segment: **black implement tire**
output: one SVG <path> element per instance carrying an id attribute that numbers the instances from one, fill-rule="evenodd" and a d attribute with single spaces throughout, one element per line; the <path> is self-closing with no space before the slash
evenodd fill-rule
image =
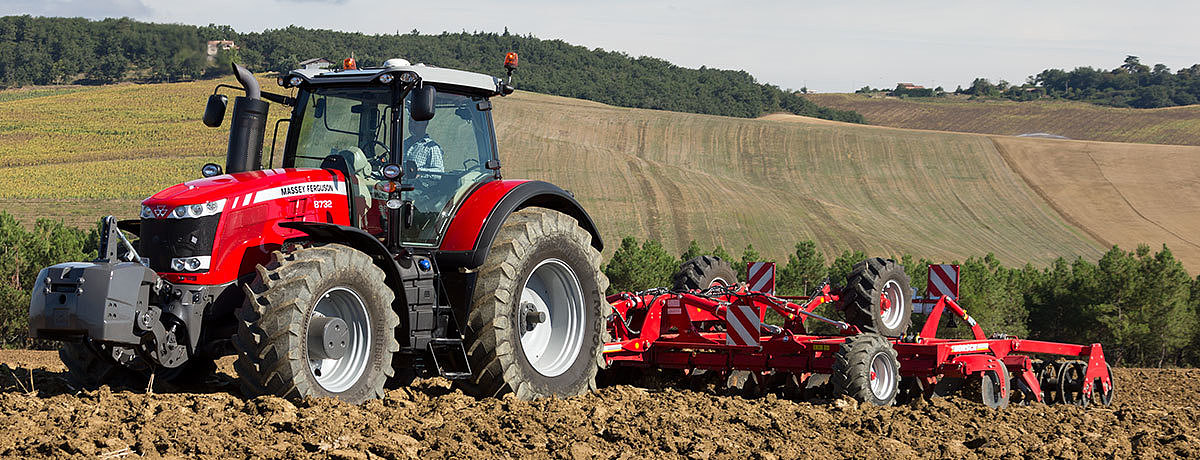
<path id="1" fill-rule="evenodd" d="M 95 389 L 102 385 L 108 385 L 114 388 L 126 388 L 144 391 L 148 387 L 152 370 L 155 375 L 156 387 L 164 383 L 176 387 L 188 387 L 202 385 L 208 377 L 214 374 L 216 367 L 214 360 L 204 356 L 194 356 L 177 368 L 166 368 L 160 367 L 152 369 L 142 357 L 134 355 L 132 350 L 125 350 L 127 359 L 122 360 L 125 364 L 120 363 L 114 358 L 112 349 L 100 346 L 88 339 L 78 342 L 64 342 L 59 349 L 60 359 L 68 369 L 67 379 L 73 384 L 83 389 Z"/>
<path id="2" fill-rule="evenodd" d="M 836 393 L 850 396 L 862 402 L 868 402 L 881 406 L 892 405 L 899 392 L 900 375 L 897 353 L 885 337 L 872 333 L 863 333 L 848 338 L 835 354 L 832 374 L 830 380 Z"/>
<path id="3" fill-rule="evenodd" d="M 911 324 L 912 306 L 910 295 L 910 280 L 903 267 L 894 261 L 880 258 L 873 258 L 862 261 L 855 265 L 847 279 L 847 283 L 840 300 L 843 304 L 847 321 L 858 328 L 861 332 L 872 332 L 888 337 L 898 337 L 905 333 Z M 886 296 L 890 302 L 886 309 L 881 299 Z"/>
<path id="4" fill-rule="evenodd" d="M 591 236 L 574 218 L 560 212 L 542 208 L 526 208 L 509 215 L 493 241 L 488 255 L 478 274 L 465 330 L 468 357 L 474 374 L 471 380 L 458 383 L 466 392 L 479 396 L 493 396 L 512 391 L 520 399 L 573 396 L 595 388 L 597 369 L 603 365 L 602 348 L 607 336 L 606 318 L 612 313 L 604 295 L 609 282 L 600 270 L 601 254 L 590 244 Z M 537 323 L 538 312 L 545 313 L 544 321 Z M 523 338 L 530 343 L 527 351 Z"/>
<path id="5" fill-rule="evenodd" d="M 332 397 L 351 403 L 357 403 L 384 396 L 386 380 L 394 375 L 392 364 L 393 354 L 400 349 L 394 333 L 401 322 L 392 308 L 394 293 L 385 283 L 385 274 L 367 254 L 341 244 L 326 244 L 321 246 L 304 247 L 288 252 L 276 251 L 266 266 L 258 265 L 256 278 L 244 288 L 247 300 L 236 312 L 239 321 L 234 343 L 239 352 L 235 365 L 243 393 L 249 396 L 268 394 L 291 398 Z M 319 349 L 309 347 L 310 340 L 322 340 L 309 327 L 321 323 L 312 320 L 321 317 L 336 317 L 344 321 L 347 329 L 345 354 L 336 359 L 321 359 Z"/>
<path id="6" fill-rule="evenodd" d="M 729 262 L 715 256 L 699 256 L 681 264 L 678 271 L 672 277 L 675 290 L 688 290 L 705 289 L 719 283 L 728 286 L 735 286 L 738 282 L 738 275 L 733 269 Z"/>
<path id="7" fill-rule="evenodd" d="M 1010 376 L 1005 366 L 1001 365 L 995 370 L 985 370 L 967 378 L 963 391 L 964 396 L 987 407 L 994 409 L 1002 409 L 1008 406 L 1012 392 L 1010 385 Z"/>

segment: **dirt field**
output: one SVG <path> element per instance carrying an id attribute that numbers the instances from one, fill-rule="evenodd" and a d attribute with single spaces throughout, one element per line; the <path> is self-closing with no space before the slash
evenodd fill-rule
<path id="1" fill-rule="evenodd" d="M 79 392 L 65 386 L 62 366 L 53 352 L 0 351 L 0 452 L 2 457 L 158 457 L 211 458 L 255 457 L 392 458 L 486 458 L 507 457 L 564 458 L 814 458 L 879 456 L 885 458 L 1047 458 L 1200 457 L 1198 370 L 1117 369 L 1118 400 L 1109 408 L 1034 405 L 995 412 L 957 398 L 890 408 L 862 406 L 845 401 L 802 403 L 776 398 L 746 399 L 695 391 L 614 386 L 574 399 L 525 402 L 507 398 L 478 400 L 447 388 L 444 381 L 423 382 L 412 388 L 391 391 L 386 399 L 354 407 L 331 400 L 310 400 L 294 403 L 270 396 L 244 400 L 231 383 L 227 361 L 206 392 L 197 393 Z M 36 392 L 26 393 L 31 375 Z"/>

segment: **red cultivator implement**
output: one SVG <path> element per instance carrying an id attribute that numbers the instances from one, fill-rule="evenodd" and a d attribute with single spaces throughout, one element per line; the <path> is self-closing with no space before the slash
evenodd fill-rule
<path id="1" fill-rule="evenodd" d="M 608 326 L 614 340 L 605 346 L 604 355 L 612 373 L 626 367 L 669 369 L 728 376 L 739 374 L 747 377 L 737 384 L 761 391 L 790 388 L 804 390 L 827 385 L 835 392 L 881 405 L 918 396 L 935 397 L 959 392 L 993 408 L 1005 407 L 1010 401 L 1085 404 L 1094 401 L 1107 405 L 1112 399 L 1115 387 L 1100 344 L 1074 345 L 1022 339 L 1001 334 L 986 336 L 980 326 L 948 295 L 938 298 L 919 334 L 905 334 L 912 311 L 907 275 L 894 262 L 876 258 L 857 264 L 845 288 L 835 291 L 826 284 L 810 297 L 781 297 L 713 280 L 706 270 L 729 272 L 727 264 L 713 257 L 683 266 L 694 271 L 689 283 L 678 283 L 674 289 L 662 288 L 607 297 L 615 312 Z M 946 308 L 971 327 L 973 339 L 942 339 L 935 336 Z M 834 320 L 813 312 L 823 304 L 833 304 L 846 312 L 847 321 Z M 809 333 L 809 319 L 827 323 L 839 330 L 837 335 Z M 783 325 L 767 324 L 768 311 L 783 317 Z M 1064 361 L 1043 361 L 1030 355 L 1069 357 Z"/>

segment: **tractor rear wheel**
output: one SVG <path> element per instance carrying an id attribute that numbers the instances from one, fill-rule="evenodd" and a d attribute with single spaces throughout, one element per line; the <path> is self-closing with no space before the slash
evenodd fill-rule
<path id="1" fill-rule="evenodd" d="M 733 269 L 729 262 L 715 256 L 699 256 L 681 264 L 678 271 L 672 276 L 675 290 L 688 290 L 705 289 L 716 285 L 735 286 L 738 282 L 738 275 Z"/>
<path id="2" fill-rule="evenodd" d="M 835 354 L 832 374 L 830 380 L 836 392 L 850 396 L 862 402 L 868 402 L 881 406 L 892 405 L 899 392 L 900 377 L 897 353 L 886 338 L 878 334 L 864 333 L 847 338 Z"/>
<path id="3" fill-rule="evenodd" d="M 272 262 L 257 267 L 258 275 L 245 289 L 248 300 L 236 312 L 239 327 L 234 342 L 240 354 L 235 364 L 243 392 L 249 396 L 268 394 L 292 398 L 315 396 L 333 397 L 353 404 L 384 396 L 385 381 L 394 374 L 392 359 L 399 346 L 394 334 L 400 319 L 392 308 L 394 293 L 385 283 L 385 274 L 367 254 L 342 244 L 324 244 L 286 252 L 275 251 Z"/>
<path id="4" fill-rule="evenodd" d="M 573 218 L 560 212 L 542 208 L 526 208 L 511 214 L 500 229 L 478 274 L 465 330 L 468 357 L 474 374 L 471 380 L 460 384 L 466 392 L 480 396 L 492 396 L 512 391 L 520 399 L 574 396 L 596 387 L 595 377 L 603 362 L 601 351 L 607 336 L 606 319 L 612 311 L 604 296 L 608 281 L 600 269 L 601 254 L 591 245 L 591 235 Z"/>
<path id="5" fill-rule="evenodd" d="M 863 332 L 877 333 L 887 337 L 898 337 L 906 332 L 911 323 L 912 307 L 910 296 L 910 280 L 903 266 L 894 261 L 880 258 L 872 258 L 860 262 L 854 266 L 847 278 L 847 285 L 843 291 L 841 300 L 843 304 L 847 321 Z"/>

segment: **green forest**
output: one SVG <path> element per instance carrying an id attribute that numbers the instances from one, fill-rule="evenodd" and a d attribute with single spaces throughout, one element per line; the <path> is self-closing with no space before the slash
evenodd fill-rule
<path id="1" fill-rule="evenodd" d="M 1160 63 L 1152 67 L 1141 63 L 1139 56 L 1126 56 L 1122 64 L 1110 70 L 1087 67 L 1078 67 L 1073 70 L 1055 69 L 1046 69 L 1034 76 L 1030 76 L 1023 85 L 1014 85 L 1002 80 L 995 84 L 984 78 L 976 78 L 968 88 L 958 88 L 957 93 L 981 97 L 995 97 L 1021 101 L 1048 97 L 1079 101 L 1114 107 L 1153 108 L 1200 104 L 1200 63 L 1173 72 L 1165 65 Z"/>
<path id="2" fill-rule="evenodd" d="M 296 68 L 299 62 L 315 57 L 341 63 L 342 58 L 355 57 L 360 67 L 377 66 L 388 58 L 401 57 L 412 62 L 500 75 L 505 52 L 514 51 L 520 54 L 521 67 L 514 78 L 515 86 L 522 90 L 590 100 L 612 105 L 751 118 L 780 111 L 814 117 L 863 124 L 861 114 L 818 106 L 795 92 L 758 82 L 746 71 L 683 68 L 661 59 L 572 45 L 560 40 L 547 40 L 507 33 L 464 32 L 429 35 L 413 30 L 405 34 L 375 35 L 291 27 L 242 34 L 227 26 L 215 25 L 201 26 L 143 23 L 126 18 L 95 21 L 82 18 L 50 18 L 23 16 L 0 17 L 0 86 L 75 84 L 100 84 L 122 81 L 155 82 L 204 78 L 229 73 L 229 63 L 236 61 L 255 71 L 283 72 Z M 205 43 L 210 40 L 233 40 L 238 49 L 222 50 L 209 60 Z"/>

